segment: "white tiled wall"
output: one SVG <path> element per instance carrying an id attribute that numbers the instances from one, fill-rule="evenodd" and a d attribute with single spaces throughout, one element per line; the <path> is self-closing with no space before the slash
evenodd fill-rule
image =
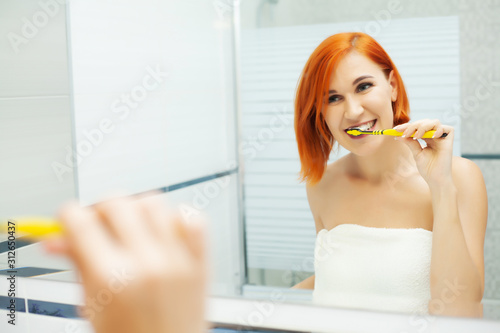
<path id="1" fill-rule="evenodd" d="M 30 214 L 53 215 L 60 204 L 70 198 L 79 197 L 83 204 L 92 204 L 116 189 L 136 194 L 236 168 L 233 60 L 233 48 L 230 22 L 220 14 L 211 1 L 149 1 L 140 3 L 130 0 L 120 2 L 84 1 L 71 1 L 67 8 L 56 1 L 23 1 L 7 0 L 0 2 L 0 34 L 4 36 L 29 32 L 23 22 L 47 19 L 29 39 L 13 48 L 8 39 L 0 38 L 0 218 Z M 240 291 L 242 263 L 238 227 L 237 175 L 233 174 L 164 194 L 170 202 L 184 202 L 205 213 L 209 219 L 212 295 L 234 295 Z M 17 266 L 35 266 L 70 270 L 73 266 L 68 260 L 47 255 L 39 243 L 19 248 Z M 74 275 L 63 273 L 54 280 L 74 280 Z M 84 157 L 76 168 L 71 164 L 77 153 Z M 129 93 L 138 99 L 128 102 L 121 98 Z M 5 254 L 0 257 L 0 265 L 7 263 Z M 54 170 L 54 162 L 60 167 L 59 173 Z M 72 135 L 77 148 L 73 148 Z"/>
<path id="2" fill-rule="evenodd" d="M 232 169 L 236 166 L 234 91 L 232 30 L 226 19 L 220 16 L 211 1 L 148 1 L 124 0 L 118 3 L 88 0 L 72 2 L 69 7 L 71 48 L 70 55 L 74 99 L 76 151 L 82 158 L 78 168 L 78 196 L 83 204 L 91 204 L 108 195 L 110 191 L 119 190 L 133 194 L 165 187 Z M 237 285 L 234 274 L 238 273 L 241 253 L 238 249 L 237 179 L 234 175 L 176 190 L 164 196 L 171 198 L 184 198 L 191 205 L 196 205 L 196 193 L 214 185 L 219 194 L 209 200 L 207 207 L 198 207 L 210 215 L 215 294 L 235 294 Z M 229 184 L 221 189 L 220 182 Z"/>
<path id="3" fill-rule="evenodd" d="M 0 218 L 11 218 L 15 216 L 27 214 L 53 214 L 61 202 L 74 197 L 75 192 L 72 167 L 65 170 L 66 178 L 58 178 L 53 163 L 66 159 L 67 149 L 72 146 L 71 115 L 67 58 L 66 27 L 65 6 L 59 5 L 51 11 L 54 15 L 50 16 L 43 10 L 38 1 L 25 1 L 5 0 L 0 2 L 0 81 Z"/>
<path id="4" fill-rule="evenodd" d="M 93 203 L 111 189 L 120 188 L 132 194 L 178 183 L 229 169 L 228 163 L 235 160 L 234 135 L 234 95 L 231 27 L 222 20 L 211 1 L 144 1 L 126 0 L 119 3 L 93 0 L 72 2 L 70 6 L 71 57 L 74 98 L 77 153 L 84 156 L 78 168 L 79 196 L 84 203 Z M 109 122 L 109 133 L 98 134 L 99 125 L 103 120 Z M 89 131 L 94 133 L 95 143 L 90 142 Z"/>

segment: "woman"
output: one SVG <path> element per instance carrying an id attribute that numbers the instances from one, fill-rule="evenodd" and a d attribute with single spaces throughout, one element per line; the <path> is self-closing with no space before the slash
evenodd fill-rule
<path id="1" fill-rule="evenodd" d="M 399 72 L 383 48 L 371 37 L 363 33 L 341 33 L 329 37 L 316 48 L 305 65 L 297 89 L 295 105 L 295 129 L 301 163 L 301 179 L 307 182 L 307 195 L 316 226 L 315 274 L 294 287 L 314 289 L 314 300 L 323 304 L 395 311 L 429 312 L 433 314 L 481 315 L 484 286 L 484 264 L 483 251 L 487 217 L 487 199 L 485 185 L 480 169 L 470 160 L 452 155 L 454 129 L 435 120 L 409 121 L 409 102 Z M 352 136 L 345 131 L 353 127 L 374 130 L 393 128 L 404 133 L 402 137 L 364 135 L 360 137 Z M 351 152 L 327 166 L 328 158 L 335 142 Z M 423 149 L 418 141 L 429 130 L 436 130 L 434 138 L 424 140 L 427 146 Z"/>

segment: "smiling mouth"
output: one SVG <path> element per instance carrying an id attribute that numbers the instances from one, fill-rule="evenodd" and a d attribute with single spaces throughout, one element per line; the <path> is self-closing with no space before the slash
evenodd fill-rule
<path id="1" fill-rule="evenodd" d="M 356 129 L 361 131 L 365 131 L 372 130 L 375 125 L 377 120 L 375 118 L 374 120 L 367 122 L 363 124 L 351 127 L 344 130 L 347 133 L 348 130 Z"/>

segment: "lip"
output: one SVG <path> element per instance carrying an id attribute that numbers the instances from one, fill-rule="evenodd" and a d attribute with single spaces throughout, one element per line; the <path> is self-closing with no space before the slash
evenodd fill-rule
<path id="1" fill-rule="evenodd" d="M 347 130 L 346 128 L 346 133 L 350 138 L 355 140 L 363 138 L 370 135 L 367 134 L 356 136 L 351 135 L 347 133 L 348 128 Z M 369 122 L 374 121 L 374 123 L 372 127 L 368 129 L 368 131 L 372 131 L 375 127 L 377 123 L 377 120 L 375 119 L 371 120 L 366 122 L 360 123 L 354 126 L 353 127 L 357 126 L 362 125 Z M 352 127 L 348 127 L 351 128 L 353 128 Z"/>
<path id="2" fill-rule="evenodd" d="M 373 119 L 371 120 L 360 123 L 354 125 L 349 127 L 350 128 L 347 128 L 343 131 L 348 132 L 346 131 L 354 127 L 358 127 L 362 125 L 370 122 L 375 121 L 376 124 L 376 119 Z"/>

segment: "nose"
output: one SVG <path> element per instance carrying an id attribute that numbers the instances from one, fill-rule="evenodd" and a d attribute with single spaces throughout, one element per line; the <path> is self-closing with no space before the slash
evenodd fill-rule
<path id="1" fill-rule="evenodd" d="M 344 114 L 345 118 L 352 119 L 354 120 L 359 118 L 359 117 L 363 112 L 364 110 L 359 100 L 358 101 L 355 97 L 347 96 L 346 95 L 345 102 L 345 107 Z"/>

